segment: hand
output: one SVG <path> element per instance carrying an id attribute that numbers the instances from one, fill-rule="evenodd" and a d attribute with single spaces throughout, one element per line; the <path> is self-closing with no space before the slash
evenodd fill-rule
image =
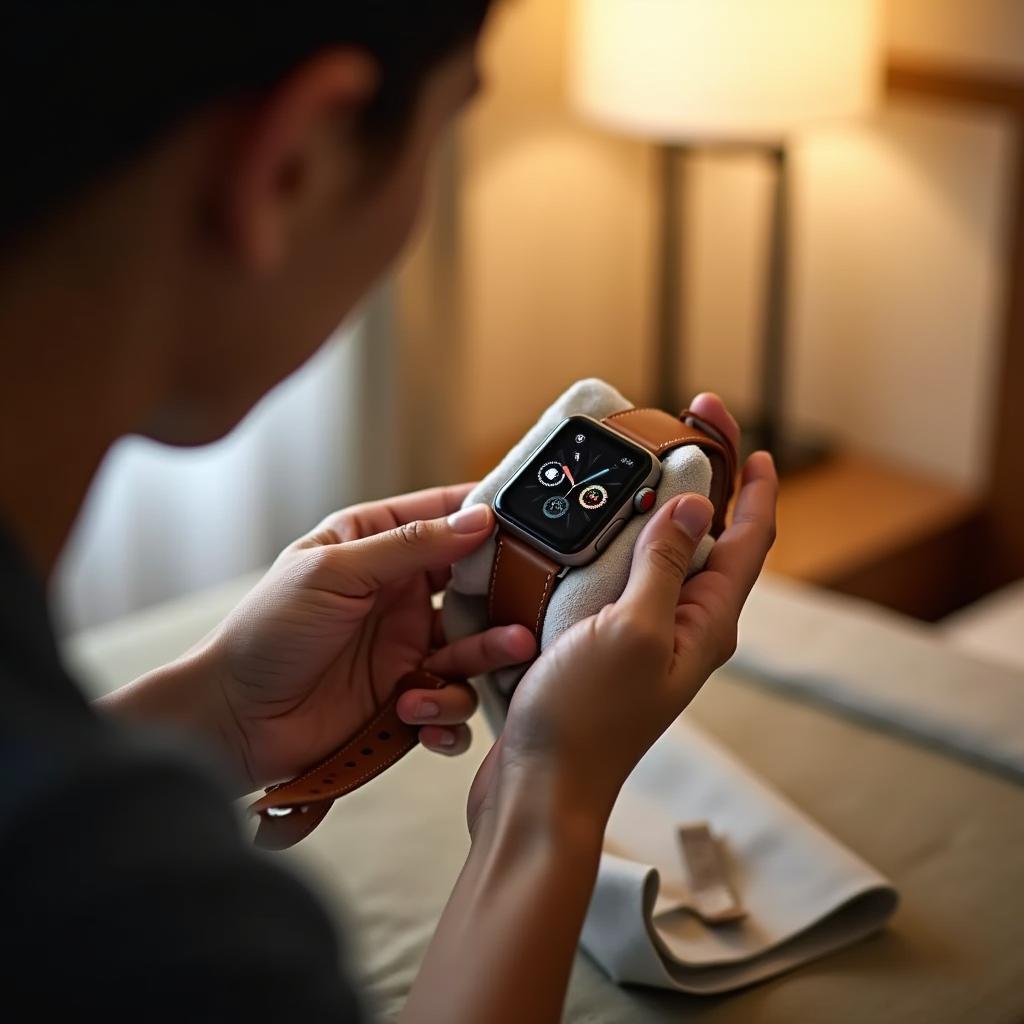
<path id="1" fill-rule="evenodd" d="M 327 517 L 313 532 L 289 546 L 253 590 L 193 654 L 207 678 L 214 680 L 222 699 L 228 735 L 252 789 L 281 780 L 309 767 L 337 748 L 390 697 L 400 677 L 421 666 L 448 678 L 464 678 L 532 658 L 536 646 L 531 632 L 521 626 L 497 628 L 446 645 L 430 597 L 446 584 L 452 563 L 473 551 L 491 535 L 494 524 L 490 508 L 480 505 L 457 511 L 471 485 L 460 485 L 357 506 Z M 477 707 L 475 693 L 467 684 L 453 684 L 439 691 L 409 690 L 398 701 L 402 720 L 421 725 L 420 738 L 426 747 L 449 755 L 466 750 L 471 736 L 465 723 Z"/>
<path id="2" fill-rule="evenodd" d="M 472 832 L 500 806 L 519 797 L 542 815 L 548 806 L 561 818 L 568 807 L 590 817 L 607 815 L 623 782 L 649 747 L 689 703 L 711 673 L 734 653 L 739 614 L 774 539 L 777 479 L 770 455 L 759 451 L 746 462 L 731 525 L 717 541 L 705 570 L 684 583 L 687 567 L 711 520 L 712 504 L 702 496 L 688 494 L 667 503 L 652 518 L 638 538 L 627 588 L 618 601 L 572 627 L 533 664 L 514 692 L 503 734 L 483 763 L 471 791 L 468 812 Z M 717 396 L 701 395 L 691 407 L 738 443 L 739 429 Z"/>

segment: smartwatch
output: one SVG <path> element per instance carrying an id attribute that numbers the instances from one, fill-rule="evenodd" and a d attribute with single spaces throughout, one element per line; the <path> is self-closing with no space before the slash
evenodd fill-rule
<path id="1" fill-rule="evenodd" d="M 488 595 L 488 614 L 491 625 L 524 624 L 540 639 L 545 612 L 555 587 L 570 569 L 596 560 L 633 515 L 648 513 L 656 504 L 656 488 L 661 475 L 661 460 L 680 446 L 697 445 L 708 457 L 713 471 L 709 497 L 715 510 L 711 527 L 712 537 L 721 534 L 734 484 L 736 456 L 731 444 L 716 428 L 686 410 L 677 417 L 658 409 L 632 408 L 599 420 L 576 414 L 562 420 L 497 493 L 492 506 L 499 524 Z"/>

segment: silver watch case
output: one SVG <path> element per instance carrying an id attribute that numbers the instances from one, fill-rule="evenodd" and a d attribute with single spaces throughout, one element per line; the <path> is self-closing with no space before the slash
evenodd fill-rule
<path id="1" fill-rule="evenodd" d="M 595 560 L 611 540 L 635 514 L 634 501 L 637 493 L 646 488 L 656 488 L 661 476 L 661 464 L 659 459 L 648 450 L 613 428 L 585 414 L 574 414 L 564 418 L 547 434 L 543 440 L 517 468 L 498 491 L 492 504 L 497 519 L 504 529 L 566 568 L 583 566 Z M 569 419 L 586 419 L 599 430 L 607 432 L 648 460 L 651 467 L 647 475 L 616 511 L 614 517 L 600 534 L 588 545 L 578 552 L 566 554 L 550 546 L 503 514 L 499 508 L 501 497 L 507 489 L 553 438 Z"/>

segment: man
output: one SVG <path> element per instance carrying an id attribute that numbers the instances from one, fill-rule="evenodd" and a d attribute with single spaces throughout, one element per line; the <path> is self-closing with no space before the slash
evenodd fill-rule
<path id="1" fill-rule="evenodd" d="M 445 488 L 339 512 L 287 549 L 249 597 L 198 647 L 90 709 L 64 673 L 55 650 L 42 591 L 101 457 L 118 437 L 133 430 L 178 446 L 206 443 L 230 430 L 261 395 L 311 355 L 399 251 L 415 219 L 430 153 L 441 132 L 478 88 L 475 49 L 489 0 L 173 4 L 18 2 L 5 5 L 0 41 L 5 153 L 0 218 L 0 423 L 0 694 L 0 762 L 7 768 L 0 806 L 5 1006 L 44 1020 L 69 1009 L 109 1020 L 357 1020 L 361 1013 L 328 920 L 309 894 L 270 860 L 251 851 L 238 832 L 228 799 L 289 776 L 338 746 L 412 667 L 463 677 L 532 658 L 532 634 L 514 626 L 435 648 L 430 600 L 449 567 L 491 535 L 493 515 L 483 506 L 458 511 L 466 487 Z M 574 629 L 533 665 L 517 692 L 504 733 L 482 766 L 468 801 L 473 846 L 404 1013 L 409 1021 L 545 1021 L 558 1019 L 610 807 L 628 771 L 732 649 L 738 612 L 772 541 L 775 477 L 763 452 L 748 463 L 734 518 L 706 572 L 682 587 L 687 562 L 709 523 L 709 502 L 693 494 L 669 503 L 645 527 L 624 598 Z M 464 751 L 475 698 L 467 686 L 404 695 L 400 710 L 431 750 Z M 188 729 L 217 767 L 185 759 L 145 723 Z M 702 395 L 699 411 L 736 439 L 736 426 L 716 398 Z M 626 668 L 650 682 L 642 700 L 615 685 Z"/>

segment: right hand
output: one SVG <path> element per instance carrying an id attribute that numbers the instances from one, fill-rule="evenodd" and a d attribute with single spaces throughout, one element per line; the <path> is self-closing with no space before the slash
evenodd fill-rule
<path id="1" fill-rule="evenodd" d="M 452 563 L 480 547 L 493 532 L 493 512 L 486 506 L 459 507 L 472 485 L 466 483 L 363 504 L 329 515 L 315 530 L 288 546 L 264 577 L 221 624 L 179 664 L 163 669 L 166 690 L 187 696 L 198 691 L 209 696 L 211 735 L 228 740 L 227 749 L 250 791 L 304 771 L 352 736 L 390 699 L 400 678 L 420 667 L 458 680 L 533 657 L 536 642 L 529 630 L 521 626 L 493 628 L 447 644 L 430 596 L 445 585 Z M 404 692 L 396 704 L 400 719 L 418 728 L 423 745 L 443 755 L 461 754 L 470 744 L 468 721 L 476 707 L 476 693 L 465 683 L 453 682 L 438 690 L 417 689 Z"/>
<path id="2" fill-rule="evenodd" d="M 777 478 L 770 455 L 758 451 L 747 461 L 731 524 L 716 543 L 705 570 L 686 582 L 687 567 L 710 522 L 713 507 L 705 497 L 689 494 L 669 502 L 656 513 L 637 539 L 628 586 L 619 600 L 572 627 L 534 663 L 516 688 L 502 735 L 482 765 L 471 790 L 468 810 L 471 833 L 509 800 L 561 815 L 567 808 L 603 823 L 622 784 L 645 752 L 686 707 L 709 676 L 734 653 L 739 614 L 774 539 Z"/>

